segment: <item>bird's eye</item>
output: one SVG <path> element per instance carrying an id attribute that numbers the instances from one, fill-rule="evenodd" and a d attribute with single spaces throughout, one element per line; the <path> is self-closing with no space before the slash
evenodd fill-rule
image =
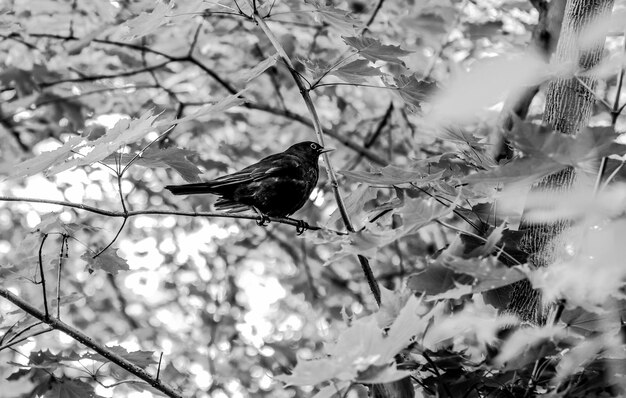
<path id="1" fill-rule="evenodd" d="M 310 146 L 312 149 L 317 149 L 317 144 L 313 143 L 311 143 Z"/>

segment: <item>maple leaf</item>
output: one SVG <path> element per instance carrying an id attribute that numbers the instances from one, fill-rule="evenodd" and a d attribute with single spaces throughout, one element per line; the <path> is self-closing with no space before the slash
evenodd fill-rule
<path id="1" fill-rule="evenodd" d="M 357 50 L 359 54 L 360 54 L 367 59 L 374 62 L 379 60 L 397 64 L 404 65 L 404 62 L 398 58 L 411 54 L 411 52 L 402 49 L 398 46 L 388 45 L 383 45 L 379 40 L 365 37 L 347 37 L 343 37 L 344 42 Z"/>
<path id="2" fill-rule="evenodd" d="M 382 76 L 383 72 L 378 68 L 370 65 L 370 61 L 361 59 L 358 59 L 330 72 L 329 75 L 334 75 L 347 82 L 357 84 L 367 81 L 367 77 Z"/>
<path id="3" fill-rule="evenodd" d="M 126 31 L 123 37 L 126 40 L 132 40 L 153 33 L 162 26 L 168 23 L 170 19 L 168 16 L 171 12 L 174 6 L 174 2 L 158 1 L 151 12 L 143 12 L 138 16 L 128 21 L 121 25 Z"/>
<path id="4" fill-rule="evenodd" d="M 101 269 L 108 273 L 115 275 L 120 271 L 126 271 L 130 269 L 125 259 L 121 258 L 117 253 L 117 251 L 108 250 L 93 259 L 93 253 L 89 252 L 85 252 L 81 257 L 87 264 L 88 268 L 91 273 L 94 270 Z"/>

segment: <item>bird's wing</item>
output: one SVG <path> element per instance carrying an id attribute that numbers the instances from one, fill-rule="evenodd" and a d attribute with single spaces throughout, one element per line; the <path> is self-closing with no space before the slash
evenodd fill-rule
<path id="1" fill-rule="evenodd" d="M 211 181 L 211 187 L 216 188 L 263 180 L 270 177 L 287 176 L 292 175 L 298 171 L 301 165 L 301 161 L 295 156 L 284 154 L 275 154 L 267 157 L 258 162 L 243 169 L 237 172 L 217 178 Z"/>

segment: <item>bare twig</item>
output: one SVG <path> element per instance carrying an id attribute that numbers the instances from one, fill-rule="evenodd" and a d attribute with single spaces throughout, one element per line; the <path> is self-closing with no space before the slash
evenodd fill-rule
<path id="1" fill-rule="evenodd" d="M 44 244 L 49 234 L 43 234 L 38 254 L 38 258 L 42 288 L 44 306 L 45 316 L 46 320 L 49 316 L 49 312 L 48 307 L 46 287 L 45 280 L 45 273 L 43 267 L 43 257 L 42 253 Z"/>
<path id="2" fill-rule="evenodd" d="M 36 332 L 34 332 L 28 335 L 16 340 L 13 340 L 4 345 L 0 346 L 0 352 L 5 349 L 8 348 L 12 347 L 25 341 L 31 338 L 48 332 L 54 330 L 53 328 L 49 327 L 46 328 Z"/>
<path id="3" fill-rule="evenodd" d="M 188 62 L 196 66 L 208 75 L 232 95 L 239 91 L 214 71 L 192 56 L 174 56 L 149 47 L 135 44 L 104 39 L 93 39 L 94 43 L 117 46 L 158 55 L 165 58 L 170 61 L 184 62 Z M 388 163 L 385 159 L 370 151 L 363 148 L 358 144 L 347 138 L 344 134 L 331 130 L 327 130 L 326 134 L 337 140 L 349 148 L 362 154 L 375 164 L 384 165 Z M 286 110 L 272 107 L 268 105 L 254 103 L 254 101 L 248 101 L 243 105 L 245 108 L 258 110 L 281 116 L 293 120 L 310 127 L 313 127 L 313 123 L 303 116 Z M 28 34 L 32 37 L 41 37 L 67 41 L 76 41 L 80 38 L 55 34 L 40 33 Z M 0 37 L 8 38 L 14 35 L 0 35 Z"/>
<path id="4" fill-rule="evenodd" d="M 172 59 L 158 64 L 146 67 L 141 69 L 113 74 L 105 75 L 91 75 L 74 78 L 61 79 L 56 81 L 48 82 L 44 82 L 40 83 L 40 87 L 48 87 L 64 83 L 77 82 L 83 82 L 101 80 L 121 77 L 130 76 L 142 73 L 146 73 L 154 70 L 159 69 L 167 65 L 172 62 Z"/>
<path id="5" fill-rule="evenodd" d="M 61 302 L 60 304 L 61 284 L 61 275 L 62 271 L 63 259 L 68 257 L 68 241 L 69 235 L 65 234 L 62 234 L 61 247 L 59 254 L 58 266 L 57 275 L 57 312 L 56 317 L 60 320 L 60 308 Z"/>
<path id="6" fill-rule="evenodd" d="M 123 221 L 114 237 L 103 249 L 93 256 L 94 259 L 101 255 L 103 253 L 109 248 L 110 248 L 117 239 L 123 230 L 128 219 L 129 218 L 124 216 Z"/>
<path id="7" fill-rule="evenodd" d="M 158 365 L 156 376 L 156 380 L 159 380 L 161 368 L 161 365 L 163 356 L 163 352 L 161 352 L 160 355 Z"/>
<path id="8" fill-rule="evenodd" d="M 370 16 L 370 17 L 366 23 L 361 33 L 362 34 L 366 32 L 374 21 L 382 7 L 385 0 L 379 0 L 374 10 Z"/>
<path id="9" fill-rule="evenodd" d="M 105 358 L 141 379 L 157 390 L 172 398 L 184 398 L 181 394 L 159 380 L 152 377 L 148 372 L 119 355 L 80 331 L 54 317 L 50 317 L 40 311 L 18 296 L 14 294 L 6 288 L 0 287 L 0 295 L 30 315 L 38 319 L 47 324 L 52 328 L 63 332 L 70 337 L 101 355 Z"/>

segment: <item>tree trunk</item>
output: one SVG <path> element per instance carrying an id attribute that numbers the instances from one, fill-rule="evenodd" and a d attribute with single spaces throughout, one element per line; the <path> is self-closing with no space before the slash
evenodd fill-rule
<path id="1" fill-rule="evenodd" d="M 579 45 L 579 37 L 588 24 L 610 15 L 613 5 L 613 0 L 568 0 L 565 10 L 560 36 L 553 61 L 558 63 L 577 62 L 580 70 L 588 70 L 599 63 L 604 46 L 605 35 L 600 35 L 596 41 L 582 50 Z M 580 77 L 584 85 L 576 78 L 566 79 L 558 78 L 548 84 L 543 122 L 552 126 L 556 131 L 573 136 L 588 123 L 595 100 L 594 95 L 585 85 L 594 90 L 596 85 L 596 79 L 592 77 Z M 546 266 L 558 259 L 559 238 L 569 224 L 569 220 L 560 220 L 554 223 L 532 223 L 523 217 L 520 228 L 524 233 L 520 246 L 530 254 L 529 260 L 536 266 Z M 540 293 L 532 288 L 531 283 L 526 280 L 516 284 L 513 289 L 507 311 L 517 315 L 522 321 L 537 324 L 544 324 L 548 313 L 542 302 Z M 576 176 L 574 169 L 569 168 L 546 177 L 533 186 L 532 191 L 562 192 L 568 190 L 572 185 Z"/>

